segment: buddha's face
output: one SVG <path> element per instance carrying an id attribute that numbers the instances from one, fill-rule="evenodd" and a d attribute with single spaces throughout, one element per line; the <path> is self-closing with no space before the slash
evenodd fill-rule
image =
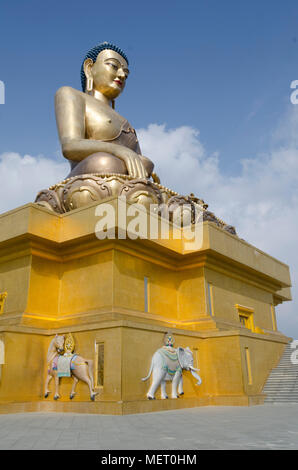
<path id="1" fill-rule="evenodd" d="M 123 90 L 129 73 L 127 61 L 115 51 L 107 49 L 100 52 L 95 63 L 94 64 L 90 58 L 85 61 L 85 73 L 88 79 L 88 75 L 93 78 L 93 88 L 98 91 L 111 100 L 116 98 Z"/>

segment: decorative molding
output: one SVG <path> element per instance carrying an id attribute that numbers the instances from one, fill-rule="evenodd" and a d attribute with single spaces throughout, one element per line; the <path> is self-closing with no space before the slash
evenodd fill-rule
<path id="1" fill-rule="evenodd" d="M 234 304 L 238 312 L 239 318 L 239 320 L 245 327 L 253 332 L 255 332 L 254 318 L 254 309 L 250 307 L 244 306 L 238 304 Z"/>
<path id="2" fill-rule="evenodd" d="M 0 337 L 0 368 L 1 366 L 1 365 L 5 364 L 5 351 L 4 342 Z"/>
<path id="3" fill-rule="evenodd" d="M 235 304 L 235 307 L 239 310 L 237 311 L 241 310 L 241 312 L 244 312 L 250 314 L 250 313 L 254 313 L 254 309 L 250 307 L 244 306 L 239 304 Z"/>
<path id="4" fill-rule="evenodd" d="M 4 308 L 5 300 L 7 296 L 7 292 L 3 292 L 5 293 L 1 293 L 0 296 L 0 314 L 2 314 L 4 310 Z"/>

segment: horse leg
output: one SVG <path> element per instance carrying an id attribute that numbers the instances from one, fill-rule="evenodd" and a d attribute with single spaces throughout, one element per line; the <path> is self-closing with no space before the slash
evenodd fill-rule
<path id="1" fill-rule="evenodd" d="M 90 397 L 92 401 L 94 401 L 97 394 L 97 392 L 94 392 L 93 387 L 92 381 L 89 376 L 87 366 L 86 369 L 86 373 L 84 374 L 84 378 L 81 379 L 86 382 L 89 388 L 90 393 Z"/>
<path id="2" fill-rule="evenodd" d="M 54 400 L 58 400 L 60 398 L 59 391 L 59 382 L 60 380 L 58 376 L 57 372 L 55 372 L 55 391 Z"/>
<path id="3" fill-rule="evenodd" d="M 53 377 L 49 371 L 48 372 L 48 373 L 45 384 L 45 393 L 44 397 L 47 398 L 49 396 L 50 392 L 48 388 L 50 382 Z"/>
<path id="4" fill-rule="evenodd" d="M 99 393 L 98 392 L 94 392 L 94 383 L 93 374 L 94 376 L 93 369 L 93 360 L 89 359 L 84 359 L 85 363 L 88 367 L 88 371 L 85 375 L 86 379 L 85 380 L 87 383 L 89 387 L 90 393 L 90 397 L 93 402 L 95 400 L 95 396 Z M 89 381 L 88 379 L 89 377 Z"/>
<path id="5" fill-rule="evenodd" d="M 88 360 L 90 359 L 86 360 L 86 362 L 88 365 L 88 369 L 89 375 L 91 382 L 92 391 L 94 394 L 94 383 L 93 374 L 94 376 L 93 371 L 93 360 Z"/>
<path id="6" fill-rule="evenodd" d="M 73 380 L 74 380 L 72 388 L 70 395 L 70 399 L 73 399 L 75 395 L 75 389 L 78 382 L 79 381 L 77 377 L 73 375 Z"/>
<path id="7" fill-rule="evenodd" d="M 98 392 L 94 392 L 93 387 L 93 376 L 89 377 L 89 369 L 87 365 L 87 361 L 85 360 L 84 359 L 84 364 L 76 365 L 75 369 L 74 369 L 73 373 L 77 378 L 77 379 L 81 380 L 87 384 L 89 388 L 91 401 L 94 401 L 96 396 Z"/>

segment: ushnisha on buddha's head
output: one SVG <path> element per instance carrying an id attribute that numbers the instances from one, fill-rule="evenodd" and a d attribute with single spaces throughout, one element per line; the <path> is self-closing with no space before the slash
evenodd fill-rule
<path id="1" fill-rule="evenodd" d="M 128 60 L 124 52 L 116 46 L 110 43 L 105 42 L 98 45 L 88 51 L 82 64 L 81 71 L 82 90 L 87 93 L 100 93 L 111 102 L 123 91 L 129 73 L 128 66 Z"/>

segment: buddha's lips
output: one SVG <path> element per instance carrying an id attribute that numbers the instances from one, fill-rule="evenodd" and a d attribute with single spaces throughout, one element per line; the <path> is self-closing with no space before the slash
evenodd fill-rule
<path id="1" fill-rule="evenodd" d="M 123 86 L 123 82 L 121 80 L 117 79 L 113 80 L 122 87 Z"/>

